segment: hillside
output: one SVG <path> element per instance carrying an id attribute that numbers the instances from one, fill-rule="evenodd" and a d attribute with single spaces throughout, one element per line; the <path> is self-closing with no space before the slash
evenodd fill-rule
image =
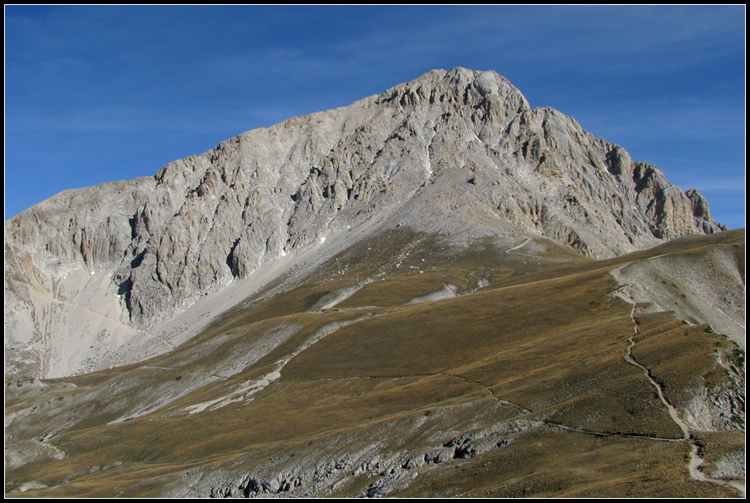
<path id="1" fill-rule="evenodd" d="M 330 258 L 290 290 L 273 294 L 274 284 L 226 314 L 192 340 L 159 357 L 128 366 L 72 377 L 6 386 L 6 491 L 31 496 L 232 496 L 274 494 L 297 496 L 644 496 L 675 497 L 738 496 L 735 486 L 744 488 L 744 352 L 733 342 L 704 324 L 695 325 L 625 300 L 635 292 L 617 273 L 656 260 L 677 265 L 686 257 L 733 256 L 737 271 L 744 258 L 744 231 L 733 231 L 693 238 L 609 260 L 591 260 L 545 239 L 523 241 L 511 250 L 499 249 L 490 241 L 457 250 L 439 239 L 408 229 L 398 229 L 358 244 Z M 712 480 L 700 482 L 689 466 L 694 448 L 703 462 L 698 473 Z"/>
<path id="2" fill-rule="evenodd" d="M 434 71 L 354 104 L 243 133 L 208 152 L 170 163 L 154 176 L 63 192 L 5 222 L 5 492 L 12 497 L 249 497 L 260 496 L 417 497 L 744 497 L 745 463 L 745 229 L 728 230 L 712 220 L 707 202 L 696 190 L 680 191 L 653 165 L 632 159 L 622 147 L 591 136 L 575 120 L 549 108 L 532 109 L 519 91 L 497 73 L 459 69 Z"/>

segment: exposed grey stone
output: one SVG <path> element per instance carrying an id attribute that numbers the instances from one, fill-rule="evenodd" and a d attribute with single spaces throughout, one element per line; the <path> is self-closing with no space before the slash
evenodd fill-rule
<path id="1" fill-rule="evenodd" d="M 707 203 L 696 190 L 686 194 L 667 182 L 659 168 L 632 160 L 624 149 L 584 132 L 576 121 L 551 108 L 532 109 L 522 94 L 497 73 L 455 68 L 449 71 L 437 70 L 346 107 L 288 120 L 272 127 L 246 132 L 199 156 L 191 156 L 165 165 L 155 176 L 65 191 L 17 215 L 5 223 L 6 275 L 6 305 L 22 302 L 35 322 L 34 334 L 10 335 L 13 339 L 46 341 L 48 337 L 74 337 L 68 322 L 74 316 L 109 318 L 142 333 L 237 279 L 245 278 L 284 255 L 309 248 L 329 234 L 345 228 L 358 228 L 376 218 L 386 218 L 384 225 L 407 225 L 429 232 L 467 237 L 508 233 L 546 236 L 594 258 L 610 257 L 658 244 L 662 240 L 693 233 L 712 233 L 722 229 L 712 221 Z M 84 287 L 92 289 L 86 296 L 100 299 L 73 313 L 56 308 L 54 330 L 48 316 L 23 299 L 27 288 L 46 292 L 58 302 L 76 303 Z M 81 369 L 42 365 L 38 375 L 60 375 Z M 85 271 L 108 274 L 110 280 L 92 287 Z M 29 330 L 29 324 L 17 319 L 18 330 Z"/>

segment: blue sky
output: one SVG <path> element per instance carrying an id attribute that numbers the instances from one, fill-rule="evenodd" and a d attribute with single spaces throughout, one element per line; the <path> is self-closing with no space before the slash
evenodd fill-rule
<path id="1" fill-rule="evenodd" d="M 217 6 L 5 6 L 5 219 L 63 190 L 152 175 L 170 161 L 204 152 L 241 132 L 278 123 L 288 118 L 346 105 L 437 68 L 466 67 L 477 70 L 495 70 L 521 90 L 533 107 L 550 106 L 576 118 L 585 130 L 624 147 L 634 159 L 660 166 L 669 181 L 683 189 L 698 188 L 709 201 L 714 219 L 732 228 L 745 227 L 745 6 Z"/>

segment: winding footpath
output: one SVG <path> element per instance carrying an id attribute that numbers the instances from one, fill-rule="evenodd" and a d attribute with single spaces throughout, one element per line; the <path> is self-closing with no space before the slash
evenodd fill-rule
<path id="1" fill-rule="evenodd" d="M 634 331 L 629 340 L 630 344 L 625 355 L 625 359 L 628 363 L 637 367 L 643 370 L 647 378 L 656 390 L 660 400 L 667 409 L 669 414 L 672 419 L 679 427 L 683 434 L 682 440 L 687 442 L 691 445 L 690 460 L 688 466 L 690 476 L 693 480 L 732 487 L 740 491 L 745 498 L 745 483 L 737 481 L 729 481 L 711 478 L 704 474 L 700 469 L 704 459 L 699 456 L 700 447 L 691 433 L 687 424 L 681 419 L 673 405 L 666 399 L 661 386 L 653 378 L 649 369 L 639 363 L 632 355 L 632 351 L 635 344 L 635 337 L 640 334 L 639 327 L 640 323 L 636 315 L 636 302 L 632 301 L 631 318 L 634 325 Z"/>

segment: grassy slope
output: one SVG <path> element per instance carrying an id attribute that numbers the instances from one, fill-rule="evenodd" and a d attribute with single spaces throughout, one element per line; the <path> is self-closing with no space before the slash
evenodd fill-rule
<path id="1" fill-rule="evenodd" d="M 617 286 L 608 271 L 625 263 L 664 254 L 697 253 L 709 246 L 744 246 L 744 231 L 683 239 L 657 248 L 606 261 L 589 260 L 547 243 L 544 254 L 506 253 L 484 243 L 458 253 L 434 237 L 406 231 L 392 231 L 376 240 L 360 243 L 331 260 L 302 285 L 260 303 L 251 301 L 227 314 L 197 338 L 167 354 L 139 364 L 50 383 L 46 390 L 7 395 L 5 410 L 33 418 L 8 429 L 19 446 L 64 424 L 65 428 L 49 441 L 68 455 L 62 460 L 44 457 L 16 468 L 6 466 L 6 492 L 16 490 L 24 482 L 37 480 L 53 489 L 26 491 L 23 496 L 151 496 L 186 482 L 178 476 L 196 468 L 194 481 L 215 469 L 229 477 L 272 470 L 268 466 L 294 467 L 294 456 L 314 464 L 378 445 L 385 452 L 423 454 L 457 436 L 526 419 L 535 421 L 535 427 L 497 435 L 509 443 L 478 456 L 423 466 L 407 487 L 393 489 L 396 496 L 734 496 L 732 489 L 689 480 L 687 466 L 688 444 L 678 440 L 681 433 L 641 371 L 624 360 L 633 330 L 630 305 L 610 295 Z M 656 374 L 669 398 L 679 404 L 689 383 L 712 378 L 718 371 L 714 351 L 728 342 L 704 327 L 690 327 L 667 315 L 646 315 L 633 354 Z M 319 329 L 334 322 L 350 322 L 293 357 L 281 371 L 281 377 L 256 394 L 215 409 L 187 415 L 186 407 L 229 395 L 244 383 L 267 374 Z M 279 327 L 292 327 L 285 338 L 247 367 L 230 377 L 216 375 L 253 351 L 253 343 Z M 377 475 L 349 476 L 330 493 L 356 497 L 379 480 Z M 736 445 L 737 431 L 705 435 L 707 462 Z M 323 297 L 373 278 L 347 299 L 325 311 L 311 310 Z M 153 412 L 120 423 L 106 424 L 131 413 L 135 406 L 156 402 L 172 393 L 176 398 Z M 409 305 L 411 299 L 440 290 L 446 283 L 458 287 L 458 297 Z M 474 291 L 484 278 L 490 285 Z M 187 385 L 181 397 L 174 390 Z"/>

